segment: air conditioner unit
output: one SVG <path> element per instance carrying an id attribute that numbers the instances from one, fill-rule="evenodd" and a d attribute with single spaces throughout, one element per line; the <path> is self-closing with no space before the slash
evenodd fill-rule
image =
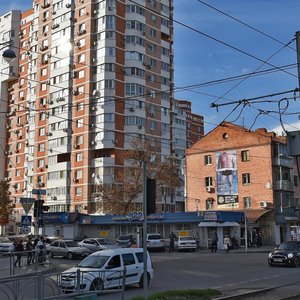
<path id="1" fill-rule="evenodd" d="M 52 133 L 51 132 L 47 132 L 46 135 L 47 136 L 52 136 Z"/>
<path id="2" fill-rule="evenodd" d="M 38 187 L 44 187 L 46 185 L 44 183 L 40 182 L 39 184 L 38 182 Z"/>
<path id="3" fill-rule="evenodd" d="M 63 132 L 68 132 L 68 130 L 69 129 L 65 128 L 64 127 Z"/>
<path id="4" fill-rule="evenodd" d="M 138 125 L 138 129 L 142 129 L 143 128 L 142 125 Z"/>
<path id="5" fill-rule="evenodd" d="M 94 15 L 98 13 L 98 10 L 94 10 L 93 13 Z"/>
<path id="6" fill-rule="evenodd" d="M 150 113 L 150 117 L 154 117 L 154 113 Z"/>
<path id="7" fill-rule="evenodd" d="M 78 149 L 80 146 L 78 144 L 74 144 L 73 147 L 74 149 Z"/>
<path id="8" fill-rule="evenodd" d="M 267 201 L 262 201 L 259 203 L 260 207 L 265 208 L 269 205 L 268 204 Z"/>
<path id="9" fill-rule="evenodd" d="M 134 112 L 135 110 L 132 106 L 130 109 L 130 112 Z"/>
<path id="10" fill-rule="evenodd" d="M 96 111 L 97 109 L 97 107 L 93 106 L 91 107 L 91 111 Z"/>
<path id="11" fill-rule="evenodd" d="M 212 187 L 208 186 L 206 186 L 206 191 L 209 192 L 211 191 Z"/>
<path id="12" fill-rule="evenodd" d="M 78 183 L 79 181 L 79 180 L 75 178 L 74 177 L 73 182 Z"/>
<path id="13" fill-rule="evenodd" d="M 96 141 L 91 141 L 90 144 L 93 145 L 91 146 L 96 145 Z"/>
<path id="14" fill-rule="evenodd" d="M 71 3 L 67 3 L 66 6 L 66 8 L 70 8 L 71 7 Z"/>

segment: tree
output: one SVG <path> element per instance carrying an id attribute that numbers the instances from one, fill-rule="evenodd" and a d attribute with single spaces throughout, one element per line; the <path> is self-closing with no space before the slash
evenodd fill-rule
<path id="1" fill-rule="evenodd" d="M 14 205 L 11 199 L 10 198 L 9 187 L 8 183 L 4 181 L 0 181 L 0 218 L 1 232 L 3 235 L 4 229 L 3 231 L 4 225 L 8 224 L 9 220 L 9 215 L 11 215 L 13 211 L 14 207 Z"/>
<path id="2" fill-rule="evenodd" d="M 124 152 L 122 159 L 124 167 L 115 171 L 115 179 L 113 185 L 106 185 L 101 182 L 96 188 L 97 192 L 93 195 L 98 199 L 96 202 L 96 207 L 98 212 L 112 213 L 117 214 L 125 214 L 131 211 L 138 210 L 142 210 L 143 184 L 143 163 L 146 162 L 146 177 L 157 179 L 157 185 L 163 185 L 168 187 L 172 190 L 176 187 L 181 186 L 182 182 L 179 175 L 178 163 L 172 158 L 167 159 L 161 164 L 160 155 L 157 150 L 155 144 L 147 141 L 141 142 L 140 138 L 131 141 L 131 149 Z"/>

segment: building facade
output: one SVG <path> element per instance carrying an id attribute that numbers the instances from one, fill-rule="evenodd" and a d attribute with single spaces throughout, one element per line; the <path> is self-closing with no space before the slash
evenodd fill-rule
<path id="1" fill-rule="evenodd" d="M 294 161 L 288 154 L 286 139 L 264 129 L 259 129 L 251 131 L 227 122 L 223 122 L 198 142 L 186 151 L 186 198 L 187 211 L 225 210 L 245 212 L 247 217 L 248 233 L 250 243 L 255 239 L 255 235 L 260 234 L 264 244 L 278 244 L 282 241 L 290 239 L 290 226 L 299 223 L 298 207 L 299 208 L 298 198 L 294 196 L 294 189 L 296 192 L 299 179 L 297 175 L 293 173 Z M 241 228 L 241 237 L 245 236 L 245 228 Z"/>
<path id="2" fill-rule="evenodd" d="M 100 182 L 108 186 L 114 183 L 115 177 L 120 175 L 124 169 L 123 152 L 130 148 L 132 140 L 149 141 L 155 150 L 157 160 L 161 161 L 175 154 L 178 147 L 174 142 L 173 132 L 179 126 L 174 115 L 175 103 L 173 96 L 173 0 L 154 1 L 140 0 L 136 2 L 109 0 L 34 0 L 32 8 L 22 14 L 18 11 L 13 11 L 8 14 L 14 19 L 6 23 L 5 16 L 1 17 L 1 23 L 12 27 L 2 28 L 0 35 L 2 39 L 9 35 L 15 37 L 14 48 L 19 57 L 10 65 L 2 65 L 1 72 L 9 67 L 8 77 L 1 77 L 1 95 L 7 102 L 3 109 L 7 111 L 6 120 L 1 119 L 1 145 L 5 163 L 1 170 L 1 177 L 10 183 L 11 196 L 16 202 L 16 215 L 19 219 L 23 212 L 20 202 L 20 197 L 35 197 L 31 191 L 38 189 L 47 191 L 43 197 L 51 211 L 77 211 L 85 213 L 104 213 L 96 209 L 97 198 L 94 193 L 95 187 Z M 184 210 L 184 197 L 180 193 L 172 197 L 164 197 L 159 190 L 156 199 L 156 209 L 161 212 L 165 203 L 168 211 Z"/>

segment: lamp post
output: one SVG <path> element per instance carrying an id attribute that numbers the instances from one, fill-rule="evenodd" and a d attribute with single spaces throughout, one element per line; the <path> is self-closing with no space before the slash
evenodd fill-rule
<path id="1" fill-rule="evenodd" d="M 0 50 L 4 50 L 2 49 L 7 48 L 2 52 L 2 56 L 4 60 L 8 63 L 10 63 L 14 58 L 15 60 L 16 56 L 15 52 L 11 49 L 9 47 L 11 46 L 12 42 L 12 40 L 7 41 L 2 43 L 0 43 Z"/>

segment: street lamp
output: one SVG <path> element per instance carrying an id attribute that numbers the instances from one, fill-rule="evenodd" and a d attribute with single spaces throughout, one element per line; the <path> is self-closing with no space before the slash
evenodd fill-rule
<path id="1" fill-rule="evenodd" d="M 15 53 L 12 49 L 9 48 L 5 50 L 2 54 L 3 59 L 8 63 L 9 63 L 14 59 L 16 58 L 16 54 Z"/>

